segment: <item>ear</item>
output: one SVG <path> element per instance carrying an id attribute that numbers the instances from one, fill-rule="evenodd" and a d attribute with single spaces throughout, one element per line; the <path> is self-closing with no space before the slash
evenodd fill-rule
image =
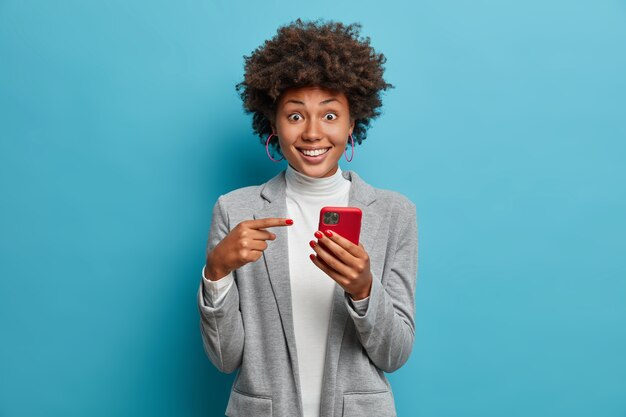
<path id="1" fill-rule="evenodd" d="M 350 136 L 353 132 L 353 131 L 355 124 L 355 119 L 352 119 L 351 117 L 350 132 L 349 130 Z"/>

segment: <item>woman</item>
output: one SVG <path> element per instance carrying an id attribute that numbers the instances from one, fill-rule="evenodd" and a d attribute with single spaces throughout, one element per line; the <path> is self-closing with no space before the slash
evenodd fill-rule
<path id="1" fill-rule="evenodd" d="M 253 128 L 265 144 L 268 158 L 277 161 L 286 159 L 288 168 L 264 184 L 239 189 L 220 196 L 214 207 L 203 278 L 197 295 L 204 348 L 212 363 L 223 372 L 239 371 L 233 385 L 226 412 L 227 416 L 396 416 L 391 387 L 383 372 L 393 372 L 407 361 L 414 342 L 414 296 L 417 267 L 417 222 L 415 205 L 399 193 L 373 188 L 352 171 L 341 171 L 338 162 L 344 156 L 350 161 L 354 153 L 354 142 L 361 143 L 371 120 L 379 115 L 380 93 L 391 86 L 382 79 L 385 56 L 375 53 L 368 40 L 358 37 L 359 24 L 305 22 L 298 20 L 279 29 L 277 35 L 246 57 L 244 81 L 237 86 L 247 111 L 253 114 Z M 362 209 L 361 237 L 358 246 L 337 233 L 317 230 L 321 206 L 350 206 Z M 282 156 L 275 159 L 270 149 Z"/>

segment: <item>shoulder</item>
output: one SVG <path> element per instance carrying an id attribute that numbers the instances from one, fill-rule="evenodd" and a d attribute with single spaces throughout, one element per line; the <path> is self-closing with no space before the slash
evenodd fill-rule
<path id="1" fill-rule="evenodd" d="M 260 201 L 260 184 L 253 186 L 247 186 L 233 190 L 219 196 L 214 205 L 213 212 L 213 216 L 221 222 L 227 224 L 229 228 L 233 227 L 242 220 L 251 219 L 254 213 L 262 204 Z"/>
<path id="2" fill-rule="evenodd" d="M 233 190 L 221 195 L 218 200 L 222 202 L 222 204 L 236 204 L 243 201 L 250 201 L 250 200 L 260 196 L 260 190 L 263 185 L 255 185 L 243 187 Z"/>
<path id="3" fill-rule="evenodd" d="M 244 219 L 251 218 L 254 212 L 261 208 L 263 204 L 261 196 L 261 191 L 262 185 L 253 185 L 235 189 L 219 196 L 214 206 L 225 216 L 232 221 L 236 221 L 240 218 Z"/>
<path id="4" fill-rule="evenodd" d="M 381 188 L 372 187 L 376 196 L 374 201 L 371 205 L 382 218 L 383 222 L 387 223 L 389 232 L 399 237 L 403 236 L 408 239 L 417 241 L 417 229 L 419 220 L 417 211 L 416 204 L 403 194 L 397 191 Z"/>
<path id="5" fill-rule="evenodd" d="M 375 206 L 377 211 L 382 217 L 390 222 L 390 228 L 398 232 L 403 229 L 407 231 L 411 228 L 407 225 L 417 224 L 418 220 L 418 216 L 416 206 L 409 198 L 399 192 L 391 190 L 375 188 L 376 195 L 376 199 L 370 207 Z"/>
<path id="6" fill-rule="evenodd" d="M 376 197 L 378 203 L 391 206 L 396 210 L 411 212 L 409 211 L 415 211 L 416 205 L 407 197 L 399 192 L 393 190 L 377 188 L 373 188 L 375 189 Z"/>

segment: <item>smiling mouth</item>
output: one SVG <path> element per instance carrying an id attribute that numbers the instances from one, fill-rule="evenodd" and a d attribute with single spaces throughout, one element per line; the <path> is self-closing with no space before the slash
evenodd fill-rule
<path id="1" fill-rule="evenodd" d="M 315 157 L 315 156 L 319 156 L 324 154 L 330 150 L 330 146 L 326 148 L 322 148 L 312 149 L 306 150 L 308 149 L 302 149 L 298 148 L 298 151 L 306 156 Z"/>

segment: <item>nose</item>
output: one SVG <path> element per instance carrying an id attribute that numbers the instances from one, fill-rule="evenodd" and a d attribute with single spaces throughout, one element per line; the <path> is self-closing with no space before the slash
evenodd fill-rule
<path id="1" fill-rule="evenodd" d="M 302 139 L 306 141 L 315 141 L 319 140 L 323 137 L 323 133 L 320 126 L 319 122 L 315 120 L 307 120 L 304 131 L 302 133 Z"/>

